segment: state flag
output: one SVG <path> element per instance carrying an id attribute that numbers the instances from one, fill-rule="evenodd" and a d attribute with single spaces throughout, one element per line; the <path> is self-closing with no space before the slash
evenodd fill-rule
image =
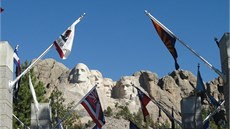
<path id="1" fill-rule="evenodd" d="M 101 105 L 98 94 L 96 90 L 96 87 L 94 87 L 94 89 L 85 97 L 81 103 L 82 105 L 86 110 L 96 124 L 96 126 L 100 128 L 105 124 L 105 120 L 103 111 Z"/>
<path id="2" fill-rule="evenodd" d="M 146 116 L 150 115 L 149 114 L 149 113 L 146 107 L 150 100 L 151 102 L 151 99 L 138 88 L 136 86 L 136 88 L 138 92 L 138 96 L 140 101 L 143 114 L 144 118 L 144 121 L 146 121 Z"/>
<path id="3" fill-rule="evenodd" d="M 58 39 L 53 42 L 53 44 L 54 44 L 57 51 L 62 59 L 67 59 L 67 58 L 69 55 L 72 49 L 73 41 L 74 40 L 75 28 L 76 24 L 78 24 L 83 17 L 85 15 L 83 15 L 77 19 L 72 25 L 68 27 L 68 29 L 61 34 Z"/>

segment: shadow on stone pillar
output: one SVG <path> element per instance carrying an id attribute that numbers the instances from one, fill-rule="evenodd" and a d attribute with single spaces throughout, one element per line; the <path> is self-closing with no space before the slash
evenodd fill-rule
<path id="1" fill-rule="evenodd" d="M 12 114 L 13 110 L 12 107 L 13 101 L 12 92 L 10 93 L 8 89 L 9 85 L 9 81 L 13 79 L 13 50 L 12 48 L 7 41 L 0 41 L 0 128 L 3 129 L 12 129 Z"/>
<path id="2" fill-rule="evenodd" d="M 203 123 L 201 111 L 201 99 L 202 98 L 193 96 L 191 97 L 183 98 L 181 101 L 181 105 L 182 121 L 183 129 L 202 129 L 203 127 Z"/>
<path id="3" fill-rule="evenodd" d="M 226 83 L 225 81 L 223 87 L 225 102 L 225 107 L 227 114 L 228 128 L 229 126 L 229 122 L 230 118 L 229 113 L 229 93 L 230 83 L 229 79 L 230 81 L 230 75 L 229 77 L 230 69 L 229 71 L 230 65 L 230 39 L 229 41 L 230 37 L 230 33 L 228 32 L 226 33 L 224 33 L 224 34 L 220 40 L 219 43 L 220 54 L 221 62 L 222 71 L 226 76 Z"/>

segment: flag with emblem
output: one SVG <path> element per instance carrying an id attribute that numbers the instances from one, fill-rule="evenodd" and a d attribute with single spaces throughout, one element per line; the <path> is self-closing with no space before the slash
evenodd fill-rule
<path id="1" fill-rule="evenodd" d="M 140 101 L 143 114 L 144 118 L 144 121 L 146 121 L 146 116 L 150 115 L 149 114 L 149 113 L 146 107 L 150 100 L 151 102 L 151 99 L 138 88 L 136 86 L 136 88 L 138 92 L 138 96 Z"/>
<path id="2" fill-rule="evenodd" d="M 175 67 L 177 71 L 179 69 L 179 65 L 177 61 L 177 56 L 178 58 L 177 52 L 175 48 L 176 38 L 173 33 L 162 24 L 155 18 L 149 13 L 147 12 L 145 13 L 148 15 L 152 22 L 159 36 L 160 37 L 164 44 L 167 48 L 173 57 L 175 62 Z"/>
<path id="3" fill-rule="evenodd" d="M 81 20 L 85 14 L 84 14 L 80 17 L 69 27 L 68 28 L 64 33 L 63 31 L 63 34 L 59 36 L 59 38 L 52 43 L 55 45 L 57 51 L 62 59 L 67 59 L 67 58 L 69 55 L 71 51 L 73 43 L 75 31 L 75 27 L 77 23 L 78 24 Z"/>
<path id="4" fill-rule="evenodd" d="M 96 124 L 97 127 L 100 128 L 105 124 L 104 114 L 102 109 L 98 94 L 96 90 L 96 87 L 94 87 L 94 89 L 85 97 L 81 103 L 82 105 L 86 110 Z"/>

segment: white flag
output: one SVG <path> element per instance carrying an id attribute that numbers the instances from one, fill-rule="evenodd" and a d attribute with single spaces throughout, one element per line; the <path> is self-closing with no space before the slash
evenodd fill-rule
<path id="1" fill-rule="evenodd" d="M 37 100 L 35 91 L 32 83 L 30 75 L 29 76 L 29 84 L 31 92 L 34 102 L 35 106 L 37 110 L 38 112 L 39 110 L 39 104 Z"/>
<path id="2" fill-rule="evenodd" d="M 71 51 L 74 38 L 75 29 L 75 25 L 79 23 L 85 14 L 85 13 L 80 17 L 69 27 L 68 28 L 58 39 L 54 41 L 54 46 L 55 44 L 56 50 L 57 50 L 59 54 L 62 59 L 67 59 L 67 58 Z"/>

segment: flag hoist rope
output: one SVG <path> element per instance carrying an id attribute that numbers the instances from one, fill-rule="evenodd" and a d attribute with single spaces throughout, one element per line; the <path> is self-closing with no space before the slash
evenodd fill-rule
<path id="1" fill-rule="evenodd" d="M 151 19 L 157 23 L 159 25 L 167 32 L 172 36 L 174 37 L 183 45 L 188 49 L 195 55 L 204 62 L 207 66 L 218 74 L 224 81 L 225 83 L 226 81 L 226 77 L 223 73 L 213 66 L 201 56 L 192 49 L 179 38 L 166 27 L 162 24 L 154 17 L 146 10 L 145 11 L 146 15 Z"/>
<path id="2" fill-rule="evenodd" d="M 36 64 L 38 60 L 39 60 L 52 48 L 54 44 L 52 43 L 40 56 L 27 67 L 17 78 L 16 76 L 16 79 L 12 81 L 10 79 L 9 84 L 9 92 L 12 92 L 10 91 L 14 88 L 13 87 L 18 80 L 24 75 L 32 68 L 34 64 Z M 84 16 L 85 14 L 84 12 L 83 15 L 82 15 L 72 24 L 74 25 L 78 24 Z"/>

